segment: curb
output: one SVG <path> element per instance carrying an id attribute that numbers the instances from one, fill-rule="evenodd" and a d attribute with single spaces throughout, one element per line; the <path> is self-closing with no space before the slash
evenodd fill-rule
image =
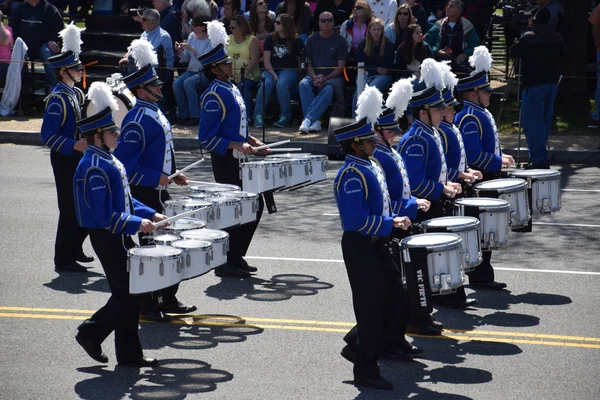
<path id="1" fill-rule="evenodd" d="M 556 149 L 550 151 L 550 163 L 554 165 L 578 164 L 591 165 L 600 165 L 600 150 L 574 150 Z M 43 146 L 39 132 L 31 131 L 0 131 L 0 143 L 9 143 L 23 145 L 28 145 Z M 328 144 L 317 142 L 292 141 L 286 146 L 302 148 L 302 152 L 324 155 L 328 153 Z M 176 149 L 181 150 L 199 150 L 197 138 L 175 137 L 174 141 Z M 504 152 L 516 157 L 518 149 L 514 148 L 506 148 Z M 521 161 L 527 161 L 527 150 L 522 148 L 520 153 L 521 157 Z"/>

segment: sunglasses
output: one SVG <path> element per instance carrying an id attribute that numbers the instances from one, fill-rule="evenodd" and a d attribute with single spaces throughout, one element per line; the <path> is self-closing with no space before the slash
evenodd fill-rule
<path id="1" fill-rule="evenodd" d="M 361 6 L 360 6 L 354 6 L 353 9 L 356 10 L 361 10 L 365 8 Z"/>
<path id="2" fill-rule="evenodd" d="M 327 19 L 320 19 L 320 22 L 323 23 L 329 23 L 333 22 L 333 19 L 331 18 Z"/>
<path id="3" fill-rule="evenodd" d="M 280 20 L 276 20 L 275 23 L 277 25 L 281 25 L 281 21 Z"/>
<path id="4" fill-rule="evenodd" d="M 406 12 L 401 12 L 397 14 L 400 16 L 409 16 L 410 14 Z"/>
<path id="5" fill-rule="evenodd" d="M 266 4 L 265 2 L 258 2 L 257 5 L 262 6 Z"/>

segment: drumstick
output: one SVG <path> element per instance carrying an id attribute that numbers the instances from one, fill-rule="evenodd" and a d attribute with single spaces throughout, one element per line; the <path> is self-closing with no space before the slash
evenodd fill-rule
<path id="1" fill-rule="evenodd" d="M 175 173 L 169 176 L 168 178 L 171 179 L 192 168 L 205 160 L 202 157 L 201 159 L 191 164 Z"/>
<path id="2" fill-rule="evenodd" d="M 155 228 L 159 228 L 158 227 L 170 222 L 183 218 L 189 215 L 193 214 L 199 210 L 195 209 L 193 210 L 189 210 L 174 216 L 161 221 L 155 223 Z"/>
<path id="3" fill-rule="evenodd" d="M 282 145 L 291 142 L 291 140 L 289 139 L 273 143 L 266 145 L 255 147 L 253 149 L 254 151 L 261 150 L 273 147 Z"/>

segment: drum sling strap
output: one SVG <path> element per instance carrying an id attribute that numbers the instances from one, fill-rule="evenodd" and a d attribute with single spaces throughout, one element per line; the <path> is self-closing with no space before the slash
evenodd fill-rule
<path id="1" fill-rule="evenodd" d="M 407 299 L 409 306 L 410 313 L 420 315 L 429 314 L 433 311 L 432 304 L 427 263 L 427 257 L 428 253 L 427 249 L 412 248 L 409 252 L 407 248 L 401 256 L 402 265 L 405 273 L 406 281 L 406 285 Z"/>

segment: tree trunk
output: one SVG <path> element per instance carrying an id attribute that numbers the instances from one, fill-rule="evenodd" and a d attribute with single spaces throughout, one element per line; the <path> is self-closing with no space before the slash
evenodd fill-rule
<path id="1" fill-rule="evenodd" d="M 588 37 L 587 20 L 589 9 L 589 1 L 560 0 L 565 13 L 561 23 L 560 32 L 564 39 L 568 54 L 568 58 L 565 73 L 565 77 L 561 83 L 556 103 L 556 114 L 568 119 L 574 119 L 589 115 L 590 111 L 590 105 L 587 94 L 586 66 L 587 62 L 587 49 Z"/>

